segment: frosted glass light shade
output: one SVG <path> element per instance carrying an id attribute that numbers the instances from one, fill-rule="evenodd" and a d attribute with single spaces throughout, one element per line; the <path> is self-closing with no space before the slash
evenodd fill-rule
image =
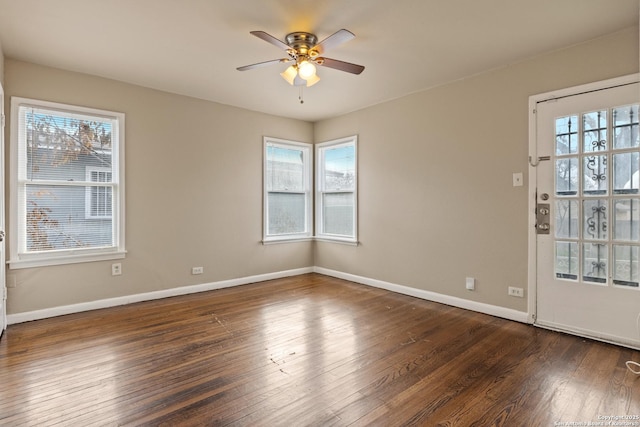
<path id="1" fill-rule="evenodd" d="M 280 74 L 290 85 L 294 85 L 294 81 L 298 73 L 295 67 L 292 65 L 287 68 L 284 72 Z"/>
<path id="2" fill-rule="evenodd" d="M 290 85 L 297 86 L 303 86 L 310 87 L 317 83 L 320 79 L 315 73 L 315 67 L 312 63 L 305 62 L 313 68 L 313 74 L 306 78 L 306 79 L 302 76 L 301 65 L 296 66 L 294 65 L 288 67 L 285 71 L 280 74 Z"/>
<path id="3" fill-rule="evenodd" d="M 309 87 L 313 86 L 315 84 L 320 81 L 320 79 L 315 73 L 314 75 L 306 79 L 306 86 Z"/>

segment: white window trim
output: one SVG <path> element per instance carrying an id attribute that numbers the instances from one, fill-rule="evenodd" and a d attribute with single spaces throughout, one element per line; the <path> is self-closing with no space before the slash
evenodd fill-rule
<path id="1" fill-rule="evenodd" d="M 313 146 L 312 144 L 269 137 L 263 137 L 263 238 L 262 243 L 267 244 L 285 242 L 293 242 L 311 240 L 313 239 L 312 181 L 313 175 L 312 167 L 313 163 Z M 305 193 L 305 231 L 301 233 L 296 233 L 272 235 L 267 234 L 269 220 L 268 211 L 267 166 L 267 147 L 272 146 L 289 149 L 292 148 L 300 149 L 304 152 L 303 161 L 305 172 L 304 195 Z"/>
<path id="2" fill-rule="evenodd" d="M 15 269 L 117 259 L 124 258 L 126 254 L 125 243 L 125 203 L 124 180 L 125 115 L 122 113 L 58 103 L 18 97 L 11 97 L 11 108 L 10 189 L 11 227 L 9 267 Z M 118 159 L 113 168 L 113 184 L 112 202 L 115 206 L 113 222 L 114 246 L 106 248 L 76 249 L 45 251 L 38 253 L 26 253 L 25 248 L 18 247 L 26 244 L 25 239 L 18 239 L 20 233 L 26 234 L 26 206 L 20 206 L 18 167 L 21 155 L 19 139 L 21 131 L 19 127 L 19 109 L 22 106 L 57 110 L 70 115 L 89 115 L 114 120 L 117 124 L 112 130 L 114 137 L 119 142 L 112 147 L 112 155 L 114 159 Z"/>
<path id="3" fill-rule="evenodd" d="M 87 187 L 85 193 L 85 219 L 93 219 L 97 220 L 106 219 L 112 219 L 112 215 L 104 216 L 96 215 L 92 215 L 92 204 L 93 200 L 92 198 L 91 187 Z M 91 178 L 92 172 L 107 172 L 111 173 L 113 171 L 109 168 L 100 167 L 92 166 L 86 166 L 85 169 L 86 182 L 94 182 Z M 104 182 L 96 181 L 96 186 L 103 187 L 108 187 L 112 188 L 112 195 L 113 193 L 113 186 L 111 182 Z"/>
<path id="4" fill-rule="evenodd" d="M 315 151 L 316 165 L 315 214 L 316 234 L 315 239 L 319 241 L 336 242 L 357 245 L 358 240 L 358 158 L 357 135 L 351 136 L 316 144 Z M 353 194 L 354 194 L 354 210 L 353 214 L 354 236 L 349 236 L 337 235 L 325 233 L 322 230 L 323 219 L 322 198 L 324 191 L 321 177 L 324 170 L 323 160 L 324 162 L 323 150 L 327 148 L 332 148 L 353 145 L 355 154 L 355 178 Z"/>

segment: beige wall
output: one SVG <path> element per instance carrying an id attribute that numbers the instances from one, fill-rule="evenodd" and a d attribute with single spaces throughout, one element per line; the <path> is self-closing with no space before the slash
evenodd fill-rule
<path id="1" fill-rule="evenodd" d="M 506 296 L 507 286 L 527 286 L 527 207 L 528 97 L 538 93 L 637 72 L 639 64 L 637 27 L 597 40 L 315 124 L 266 115 L 99 78 L 7 59 L 4 70 L 7 107 L 11 96 L 22 96 L 124 112 L 126 116 L 126 158 L 127 258 L 123 260 L 123 276 L 110 276 L 111 261 L 8 271 L 9 292 L 8 307 L 9 314 L 316 265 L 330 269 L 523 311 L 527 301 Z M 321 242 L 261 246 L 262 202 L 262 135 L 317 143 L 353 134 L 359 134 L 359 237 L 362 244 L 357 247 Z M 525 172 L 525 187 L 512 187 L 512 172 Z M 465 276 L 477 277 L 477 291 L 469 292 L 463 288 Z M 190 276 L 191 266 L 204 266 L 204 276 Z"/>
<path id="2" fill-rule="evenodd" d="M 0 44 L 0 83 L 2 83 L 4 87 L 4 57 L 4 56 L 1 43 Z"/>
<path id="3" fill-rule="evenodd" d="M 528 97 L 539 93 L 638 72 L 638 28 L 632 28 L 604 38 L 538 57 L 534 59 L 315 124 L 314 142 L 320 142 L 352 134 L 359 134 L 359 247 L 317 242 L 315 265 L 321 267 L 522 311 L 527 311 L 527 300 L 507 296 L 507 286 L 527 287 L 527 216 Z M 524 172 L 525 187 L 512 187 L 513 172 Z M 475 292 L 465 291 L 465 279 L 468 275 L 477 279 Z"/>
<path id="4" fill-rule="evenodd" d="M 5 63 L 6 105 L 8 111 L 11 96 L 27 97 L 122 112 L 126 113 L 126 243 L 128 255 L 122 262 L 123 276 L 111 277 L 109 261 L 8 271 L 8 283 L 15 281 L 17 287 L 8 289 L 8 310 L 10 314 L 201 283 L 205 283 L 311 266 L 313 262 L 313 243 L 261 245 L 262 233 L 262 135 L 312 142 L 313 127 L 311 123 L 271 116 L 86 75 L 53 69 L 8 59 Z M 191 266 L 204 266 L 204 275 L 195 277 L 190 274 Z"/>

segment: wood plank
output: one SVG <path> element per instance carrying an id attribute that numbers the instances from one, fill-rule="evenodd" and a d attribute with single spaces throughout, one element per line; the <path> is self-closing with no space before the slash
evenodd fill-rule
<path id="1" fill-rule="evenodd" d="M 625 360 L 640 360 L 640 352 L 570 336 L 316 274 L 309 274 L 290 278 L 76 314 L 10 326 L 0 342 L 0 425 L 11 425 L 386 425 L 552 425 L 556 422 L 594 422 L 602 415 L 640 415 L 640 379 L 626 370 Z"/>

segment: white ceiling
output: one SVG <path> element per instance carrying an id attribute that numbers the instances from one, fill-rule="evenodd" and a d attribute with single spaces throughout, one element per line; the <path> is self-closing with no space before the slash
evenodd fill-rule
<path id="1" fill-rule="evenodd" d="M 332 117 L 499 67 L 537 55 L 638 25 L 639 0 L 403 0 L 385 1 L 361 0 L 0 0 L 0 41 L 6 57 L 95 75 L 262 112 L 311 121 Z M 326 53 L 328 57 L 364 65 L 367 69 L 359 76 L 325 68 L 318 68 L 320 83 L 304 90 L 305 104 L 298 103 L 298 89 L 287 84 L 279 75 L 287 65 L 278 65 L 241 72 L 235 67 L 283 57 L 280 49 L 249 34 L 251 30 L 262 30 L 282 40 L 288 32 L 311 31 L 321 40 L 342 28 L 352 31 L 356 38 Z"/>

